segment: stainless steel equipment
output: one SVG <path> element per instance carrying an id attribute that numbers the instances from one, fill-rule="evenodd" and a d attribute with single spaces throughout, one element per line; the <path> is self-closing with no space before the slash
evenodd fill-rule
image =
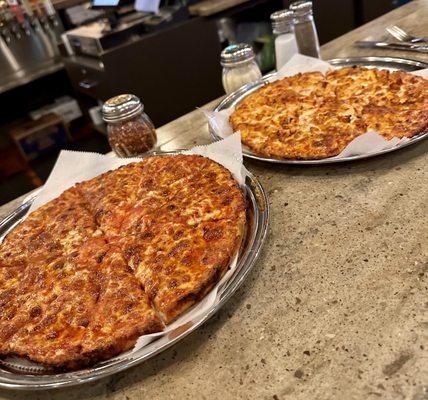
<path id="1" fill-rule="evenodd" d="M 416 43 L 398 42 L 391 43 L 378 41 L 358 41 L 354 43 L 355 46 L 365 48 L 380 48 L 392 50 L 409 51 L 424 53 L 428 53 L 428 45 L 420 43 Z"/>
<path id="2" fill-rule="evenodd" d="M 428 37 L 421 37 L 412 35 L 395 25 L 386 28 L 386 31 L 396 39 L 400 41 L 412 43 L 428 42 Z"/>
<path id="3" fill-rule="evenodd" d="M 61 22 L 49 0 L 37 1 L 19 0 L 0 0 L 0 72 L 0 92 L 4 91 L 35 76 L 47 69 L 50 73 L 55 67 L 61 66 L 58 46 L 61 40 L 60 36 L 63 30 Z"/>
<path id="4" fill-rule="evenodd" d="M 218 56 L 221 50 L 215 21 L 201 18 L 188 18 L 188 9 L 181 7 L 169 16 L 173 19 L 166 19 L 134 13 L 119 18 L 118 25 L 112 29 L 107 29 L 103 22 L 91 24 L 66 33 L 66 46 L 71 55 L 63 60 L 74 89 L 79 95 L 82 110 L 88 109 L 120 93 L 133 93 L 142 99 L 148 114 L 156 126 L 162 125 L 204 103 L 206 99 L 220 96 L 223 91 L 221 83 L 221 68 L 218 61 Z"/>
<path id="5" fill-rule="evenodd" d="M 66 47 L 70 55 L 78 55 L 99 57 L 104 52 L 113 47 L 131 41 L 137 36 L 143 34 L 146 30 L 145 22 L 153 17 L 144 13 L 136 12 L 129 17 L 123 17 L 117 27 L 111 29 L 108 22 L 102 19 L 98 21 L 70 30 L 64 35 L 64 39 L 68 42 Z"/>
<path id="6" fill-rule="evenodd" d="M 332 66 L 332 68 L 341 68 L 353 66 L 362 66 L 370 68 L 374 68 L 387 69 L 392 71 L 397 70 L 403 70 L 409 72 L 427 68 L 428 64 L 412 60 L 390 57 L 360 57 L 358 58 L 348 58 L 327 60 Z M 284 159 L 268 158 L 256 154 L 244 145 L 243 148 L 243 155 L 249 158 L 272 163 L 285 164 L 312 165 L 326 164 L 351 161 L 363 159 L 394 151 L 418 142 L 424 139 L 428 138 L 428 132 L 421 132 L 419 135 L 415 136 L 408 141 L 400 144 L 392 148 L 368 154 L 337 158 L 334 157 L 316 160 L 302 160 Z M 274 74 L 265 75 L 259 82 L 254 82 L 244 86 L 221 101 L 214 111 L 221 111 L 236 106 L 247 96 L 273 80 Z M 209 127 L 211 135 L 214 140 L 218 140 L 222 139 Z"/>

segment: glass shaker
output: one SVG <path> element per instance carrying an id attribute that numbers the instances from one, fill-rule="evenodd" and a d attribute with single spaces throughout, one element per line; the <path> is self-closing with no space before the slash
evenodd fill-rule
<path id="1" fill-rule="evenodd" d="M 316 58 L 320 58 L 320 49 L 318 37 L 314 21 L 312 9 L 312 1 L 295 1 L 290 6 L 290 10 L 294 11 L 295 17 L 295 34 L 298 46 L 299 53 Z"/>
<path id="2" fill-rule="evenodd" d="M 118 157 L 130 157 L 140 155 L 154 148 L 157 140 L 156 132 L 153 124 L 150 119 L 143 110 L 143 105 L 137 96 L 130 94 L 124 94 L 109 99 L 103 104 L 102 111 L 103 120 L 107 122 L 108 138 L 109 144 Z"/>
<path id="3" fill-rule="evenodd" d="M 292 56 L 298 53 L 297 43 L 294 31 L 294 12 L 287 9 L 275 12 L 271 16 L 272 28 L 274 37 L 275 49 L 276 69 L 279 70 L 284 64 L 290 60 Z"/>
<path id="4" fill-rule="evenodd" d="M 222 79 L 223 84 L 226 94 L 232 93 L 242 86 L 246 84 L 260 79 L 262 75 L 260 70 L 255 60 L 255 56 L 252 47 L 247 44 L 233 44 L 224 49 L 221 54 L 221 65 L 223 66 Z"/>

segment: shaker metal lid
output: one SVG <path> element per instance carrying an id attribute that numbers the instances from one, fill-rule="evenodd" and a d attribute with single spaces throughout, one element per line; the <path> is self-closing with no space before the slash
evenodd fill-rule
<path id="1" fill-rule="evenodd" d="M 225 48 L 221 53 L 221 66 L 229 66 L 253 60 L 255 56 L 253 50 L 251 46 L 247 44 L 233 44 Z"/>
<path id="2" fill-rule="evenodd" d="M 283 10 L 277 11 L 271 14 L 270 18 L 271 20 L 273 31 L 274 34 L 281 33 L 282 30 L 287 29 L 292 24 L 294 24 L 295 20 L 295 15 L 293 11 L 291 10 L 285 9 Z"/>
<path id="3" fill-rule="evenodd" d="M 293 22 L 294 20 L 295 14 L 294 16 L 294 11 L 288 9 L 284 9 L 284 10 L 277 11 L 271 14 L 270 18 L 273 24 L 274 23 Z"/>
<path id="4" fill-rule="evenodd" d="M 312 1 L 311 1 L 301 0 L 303 1 L 299 1 L 293 2 L 290 6 L 290 10 L 294 11 L 295 15 L 298 16 L 302 16 L 312 12 L 312 8 L 313 4 Z"/>
<path id="5" fill-rule="evenodd" d="M 102 114 L 104 121 L 109 122 L 116 122 L 126 118 L 131 117 L 138 114 L 143 110 L 143 106 L 140 100 L 137 96 L 130 94 L 122 94 L 109 99 L 103 104 L 102 109 Z"/>

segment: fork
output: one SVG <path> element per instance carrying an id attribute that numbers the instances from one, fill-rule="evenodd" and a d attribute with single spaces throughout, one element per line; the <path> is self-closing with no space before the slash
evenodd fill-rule
<path id="1" fill-rule="evenodd" d="M 418 37 L 411 35 L 403 30 L 397 26 L 391 26 L 386 28 L 386 31 L 395 38 L 399 40 L 400 41 L 414 43 L 423 42 L 428 41 L 428 38 L 422 37 Z"/>

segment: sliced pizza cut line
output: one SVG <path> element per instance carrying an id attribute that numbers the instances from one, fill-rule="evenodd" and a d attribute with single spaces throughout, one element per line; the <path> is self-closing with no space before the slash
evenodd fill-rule
<path id="1" fill-rule="evenodd" d="M 363 134 L 370 130 L 374 130 L 387 139 L 409 137 L 424 133 L 428 127 L 428 80 L 402 71 L 390 71 L 355 67 L 330 71 L 323 75 L 317 71 L 299 74 L 270 83 L 250 94 L 237 105 L 229 120 L 234 131 L 240 130 L 243 143 L 257 154 L 280 159 L 320 159 L 338 155 L 354 138 Z"/>
<path id="2" fill-rule="evenodd" d="M 76 185 L 34 212 L 11 233 L 0 246 L 0 356 L 15 355 L 59 369 L 77 369 L 105 360 L 131 348 L 140 335 L 159 331 L 202 298 L 222 277 L 239 247 L 244 233 L 246 203 L 240 188 L 227 170 L 211 160 L 198 156 L 167 156 L 148 159 Z M 135 215 L 129 212 L 134 207 Z"/>

